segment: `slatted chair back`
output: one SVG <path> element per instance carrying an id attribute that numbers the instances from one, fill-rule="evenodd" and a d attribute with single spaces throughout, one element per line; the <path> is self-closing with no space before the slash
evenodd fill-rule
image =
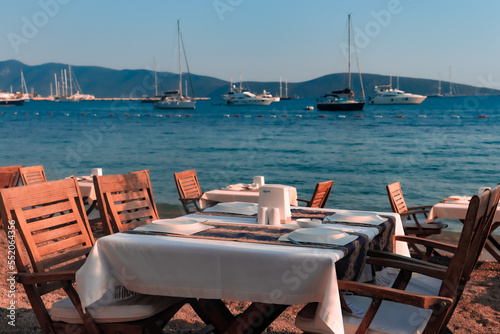
<path id="1" fill-rule="evenodd" d="M 389 197 L 390 202 L 392 211 L 396 213 L 401 214 L 408 211 L 408 209 L 404 199 L 400 183 L 399 181 L 398 181 L 394 183 L 386 186 L 387 193 Z"/>
<path id="2" fill-rule="evenodd" d="M 448 297 L 453 299 L 453 304 L 446 312 L 438 316 L 436 320 L 431 320 L 431 327 L 433 321 L 437 324 L 435 328 L 444 328 L 453 314 L 472 272 L 476 265 L 490 231 L 498 204 L 500 197 L 500 186 L 498 186 L 492 191 L 488 190 L 479 196 L 476 195 L 472 197 L 458 244 L 457 249 L 449 264 L 445 275 L 443 279 L 439 293 L 440 296 Z M 429 333 L 433 331 L 428 330 Z"/>
<path id="3" fill-rule="evenodd" d="M 3 219 L 6 223 L 6 233 L 15 240 L 15 260 L 18 273 L 29 273 L 35 276 L 55 272 L 66 272 L 78 269 L 84 262 L 93 245 L 94 241 L 85 212 L 76 178 L 70 178 L 64 180 L 48 182 L 22 187 L 17 187 L 0 190 L 0 209 Z M 47 334 L 52 328 L 52 321 L 40 297 L 62 287 L 60 281 L 51 283 L 23 284 L 32 308 L 43 331 Z M 15 232 L 11 232 L 13 226 L 15 226 Z"/>
<path id="4" fill-rule="evenodd" d="M 309 207 L 318 208 L 323 208 L 325 207 L 329 197 L 333 184 L 334 180 L 330 180 L 328 181 L 322 182 L 317 184 L 314 191 L 313 195 L 310 201 Z"/>
<path id="5" fill-rule="evenodd" d="M 44 170 L 43 165 L 40 165 L 36 166 L 22 167 L 18 170 L 20 171 L 21 180 L 23 185 L 27 185 L 44 182 L 47 182 L 46 176 Z"/>
<path id="6" fill-rule="evenodd" d="M 18 185 L 19 184 L 20 176 L 19 169 L 22 168 L 22 164 L 18 166 L 10 166 L 0 167 L 0 188 L 5 188 L 14 187 Z"/>
<path id="7" fill-rule="evenodd" d="M 467 258 L 462 275 L 462 281 L 467 282 L 478 261 L 487 239 L 491 232 L 494 221 L 494 217 L 496 213 L 500 199 L 500 185 L 497 185 L 494 189 L 485 191 L 490 193 L 489 203 L 487 203 L 487 208 L 485 214 L 480 220 L 476 222 L 476 226 L 473 230 L 469 229 L 465 230 L 465 225 L 463 232 L 472 234 L 471 239 L 469 252 L 471 253 L 471 256 Z"/>
<path id="8" fill-rule="evenodd" d="M 197 175 L 195 169 L 181 172 L 174 173 L 174 177 L 176 185 L 180 200 L 187 214 L 196 211 L 201 211 L 198 202 L 201 196 L 202 196 L 202 192 L 198 180 Z M 194 205 L 194 209 L 190 207 Z"/>
<path id="9" fill-rule="evenodd" d="M 104 231 L 107 235 L 123 231 L 147 224 L 154 220 L 159 219 L 158 212 L 154 200 L 153 193 L 148 170 L 143 170 L 127 174 L 94 176 L 94 183 L 100 215 L 102 220 Z"/>
<path id="10" fill-rule="evenodd" d="M 26 248 L 29 259 L 29 264 L 26 259 L 18 258 L 22 261 L 17 269 L 21 272 L 25 272 L 29 266 L 37 273 L 55 269 L 60 270 L 68 270 L 79 267 L 85 261 L 85 257 L 89 252 L 94 242 L 85 211 L 77 181 L 73 178 L 62 180 L 42 183 L 24 187 L 1 189 L 1 209 L 3 219 L 9 222 L 14 222 L 18 233 Z M 22 254 L 18 250 L 16 254 Z"/>

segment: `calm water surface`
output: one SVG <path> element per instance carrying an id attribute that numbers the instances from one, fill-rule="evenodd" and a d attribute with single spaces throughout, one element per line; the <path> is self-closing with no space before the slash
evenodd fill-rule
<path id="1" fill-rule="evenodd" d="M 198 101 L 196 110 L 184 111 L 155 110 L 152 105 L 131 101 L 85 101 L 78 103 L 57 103 L 45 101 L 32 101 L 21 107 L 0 107 L 1 165 L 30 165 L 43 164 L 48 178 L 52 180 L 74 175 L 88 175 L 92 167 L 101 167 L 105 174 L 126 173 L 133 170 L 150 169 L 156 202 L 163 204 L 179 205 L 173 177 L 173 172 L 196 168 L 203 191 L 239 182 L 251 183 L 253 175 L 264 175 L 266 183 L 280 183 L 295 186 L 301 198 L 309 198 L 317 182 L 330 179 L 335 181 L 328 207 L 391 211 L 384 185 L 400 180 L 408 205 L 432 204 L 449 195 L 473 195 L 480 186 L 493 186 L 500 181 L 500 96 L 481 96 L 476 97 L 429 98 L 418 106 L 366 106 L 363 112 L 347 113 L 333 113 L 302 110 L 307 105 L 315 106 L 315 99 L 299 99 L 274 103 L 266 107 L 230 107 L 216 104 L 223 101 Z"/>

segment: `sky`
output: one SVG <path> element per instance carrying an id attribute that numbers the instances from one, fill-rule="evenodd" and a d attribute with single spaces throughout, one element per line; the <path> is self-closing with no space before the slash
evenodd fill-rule
<path id="1" fill-rule="evenodd" d="M 353 39 L 356 45 L 361 72 L 392 76 L 402 76 L 450 81 L 470 85 L 500 89 L 500 0 L 308 0 L 151 0 L 147 1 L 115 0 L 34 0 L 30 1 L 0 0 L 0 60 L 14 59 L 32 65 L 54 62 L 75 65 L 101 66 L 116 69 L 153 69 L 155 63 L 159 71 L 178 72 L 177 43 L 177 20 L 179 20 L 190 73 L 211 76 L 225 80 L 264 81 L 275 81 L 302 82 L 333 73 L 346 72 L 348 67 L 346 47 L 348 39 L 347 18 L 351 14 Z M 353 54 L 351 69 L 357 73 L 356 59 Z"/>

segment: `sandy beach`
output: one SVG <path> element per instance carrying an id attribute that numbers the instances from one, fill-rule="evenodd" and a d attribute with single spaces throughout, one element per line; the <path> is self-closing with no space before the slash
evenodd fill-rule
<path id="1" fill-rule="evenodd" d="M 450 328 L 457 334 L 476 333 L 492 333 L 497 331 L 500 326 L 500 282 L 498 278 L 500 271 L 500 263 L 489 261 L 491 257 L 484 253 L 475 270 L 463 296 L 449 324 Z M 2 321 L 0 328 L 0 333 L 42 333 L 22 287 L 19 283 L 16 287 L 16 328 L 7 325 L 7 308 L 9 300 L 7 296 L 8 290 L 8 284 L 5 278 L 0 283 L 2 302 L 0 306 L 0 314 Z M 164 333 L 193 333 L 205 326 L 189 306 L 184 306 L 175 316 L 164 330 Z M 282 334 L 303 333 L 294 326 L 295 315 L 304 305 L 295 305 L 290 307 L 267 329 L 267 333 Z M 225 301 L 233 314 L 241 313 L 248 304 L 240 302 Z M 459 237 L 458 233 L 445 232 L 438 240 L 450 243 L 456 243 Z M 43 298 L 50 304 L 64 296 L 64 292 L 58 291 Z M 6 249 L 6 240 L 5 233 L 1 232 L 0 237 L 0 249 Z M 3 273 L 7 273 L 6 261 L 2 261 L 0 267 Z"/>

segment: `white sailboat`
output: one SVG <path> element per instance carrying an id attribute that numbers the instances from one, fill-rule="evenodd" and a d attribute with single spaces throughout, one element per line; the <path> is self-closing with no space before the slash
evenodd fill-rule
<path id="1" fill-rule="evenodd" d="M 154 107 L 160 109 L 195 109 L 196 102 L 194 98 L 188 97 L 186 89 L 185 96 L 183 95 L 182 84 L 182 78 L 181 55 L 181 47 L 184 52 L 181 34 L 179 21 L 177 21 L 178 35 L 178 39 L 179 59 L 178 63 L 179 67 L 179 86 L 178 90 L 170 91 L 165 94 L 162 100 L 154 103 Z M 186 65 L 190 82 L 191 82 L 188 65 L 186 60 Z M 193 92 L 193 90 L 191 84 L 191 88 Z"/>

